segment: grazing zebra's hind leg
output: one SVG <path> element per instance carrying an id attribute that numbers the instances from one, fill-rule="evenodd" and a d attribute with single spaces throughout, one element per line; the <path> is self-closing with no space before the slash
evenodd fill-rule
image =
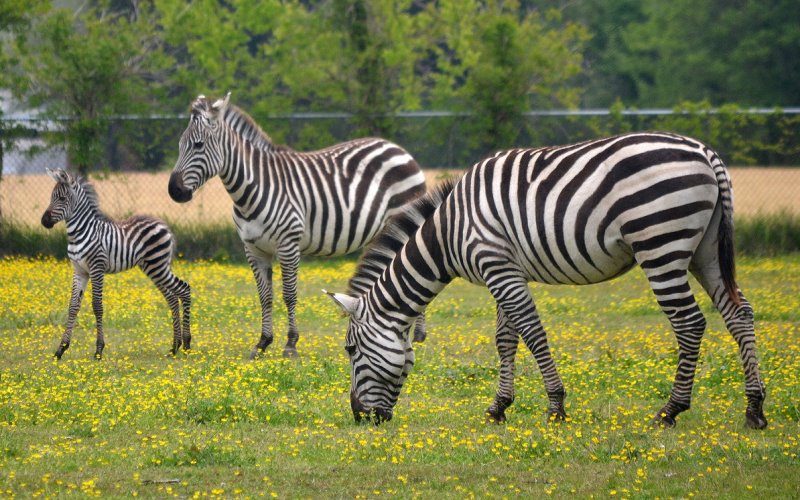
<path id="1" fill-rule="evenodd" d="M 73 330 L 78 312 L 80 308 L 82 299 L 89 279 L 88 275 L 76 271 L 73 275 L 73 279 L 70 303 L 68 311 L 68 317 L 66 327 L 60 343 L 55 353 L 56 359 L 61 359 L 62 355 L 69 347 Z"/>
<path id="2" fill-rule="evenodd" d="M 736 288 L 738 305 L 727 289 L 721 276 L 718 252 L 714 249 L 703 243 L 694 257 L 690 270 L 710 296 L 716 308 L 721 314 L 728 330 L 737 343 L 744 371 L 745 383 L 745 394 L 748 402 L 745 417 L 745 425 L 750 428 L 759 429 L 767 428 L 768 423 L 763 411 L 763 403 L 766 397 L 766 388 L 761 378 L 757 355 L 752 308 L 740 290 Z"/>
<path id="3" fill-rule="evenodd" d="M 505 411 L 514 401 L 514 392 L 515 358 L 519 342 L 519 336 L 514 327 L 498 305 L 496 324 L 495 343 L 500 361 L 499 382 L 494 402 L 486 409 L 487 420 L 499 423 L 506 421 Z"/>
<path id="4" fill-rule="evenodd" d="M 566 393 L 551 353 L 544 328 L 541 323 L 526 280 L 521 275 L 511 274 L 508 270 L 508 258 L 501 257 L 497 264 L 497 272 L 492 273 L 491 268 L 496 266 L 480 266 L 489 276 L 485 281 L 490 291 L 505 315 L 512 323 L 535 359 L 542 375 L 549 402 L 548 415 L 550 420 L 562 420 L 566 419 L 564 403 Z M 508 333 L 504 333 L 504 339 L 508 337 Z"/>
<path id="5" fill-rule="evenodd" d="M 296 345 L 299 338 L 299 335 L 296 323 L 297 283 L 300 258 L 299 247 L 294 241 L 283 245 L 279 250 L 278 257 L 281 269 L 282 281 L 283 299 L 287 309 L 288 326 L 287 337 L 287 342 L 283 352 L 283 357 L 297 357 L 297 352 Z"/>
<path id="6" fill-rule="evenodd" d="M 261 325 L 261 335 L 257 345 L 253 348 L 249 357 L 251 360 L 262 355 L 266 349 L 273 341 L 272 320 L 272 304 L 273 300 L 272 281 L 272 257 L 268 255 L 259 253 L 257 256 L 258 250 L 252 250 L 248 244 L 245 244 L 245 250 L 246 256 L 254 275 L 260 300 L 262 320 Z"/>
<path id="7" fill-rule="evenodd" d="M 674 381 L 668 402 L 653 418 L 653 424 L 674 427 L 676 416 L 690 408 L 693 383 L 699 355 L 701 341 L 706 327 L 706 321 L 694 297 L 688 281 L 688 262 L 692 252 L 674 251 L 665 255 L 653 253 L 646 255 L 642 253 L 635 253 L 636 258 L 647 277 L 661 309 L 669 319 L 678 344 L 678 362 Z"/>

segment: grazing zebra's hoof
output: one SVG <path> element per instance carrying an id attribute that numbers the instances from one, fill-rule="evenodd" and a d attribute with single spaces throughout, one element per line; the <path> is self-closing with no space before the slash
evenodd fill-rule
<path id="1" fill-rule="evenodd" d="M 668 415 L 662 412 L 661 412 L 651 420 L 651 426 L 658 428 L 673 428 L 676 426 L 676 422 L 675 418 Z"/>
<path id="2" fill-rule="evenodd" d="M 296 348 L 292 347 L 286 346 L 283 351 L 283 357 L 288 358 L 294 358 L 298 357 L 298 353 Z"/>
<path id="3" fill-rule="evenodd" d="M 257 347 L 252 349 L 249 356 L 249 360 L 253 360 L 260 359 L 264 356 L 265 349 L 260 349 Z"/>
<path id="4" fill-rule="evenodd" d="M 562 410 L 548 410 L 548 423 L 555 423 L 564 422 L 568 419 L 566 413 Z"/>
<path id="5" fill-rule="evenodd" d="M 752 429 L 764 429 L 768 426 L 768 422 L 763 414 L 759 415 L 752 414 L 749 410 L 746 414 L 746 418 L 745 427 Z"/>
<path id="6" fill-rule="evenodd" d="M 507 422 L 507 418 L 504 411 L 494 412 L 490 409 L 486 411 L 486 418 L 484 422 L 489 423 L 499 424 Z"/>

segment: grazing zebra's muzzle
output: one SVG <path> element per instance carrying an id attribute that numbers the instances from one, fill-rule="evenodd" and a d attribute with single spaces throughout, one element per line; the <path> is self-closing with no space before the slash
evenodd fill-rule
<path id="1" fill-rule="evenodd" d="M 50 210 L 46 210 L 43 215 L 41 221 L 42 225 L 46 228 L 49 229 L 53 227 L 57 221 L 54 221 L 51 214 Z"/>
<path id="2" fill-rule="evenodd" d="M 173 172 L 170 177 L 168 185 L 168 191 L 171 198 L 176 202 L 183 203 L 190 201 L 193 195 L 192 190 L 184 186 L 182 173 L 178 172 Z"/>
<path id="3" fill-rule="evenodd" d="M 392 418 L 392 410 L 383 408 L 373 408 L 369 409 L 362 404 L 355 395 L 351 393 L 351 406 L 356 423 L 360 423 L 364 419 L 372 422 L 377 425 L 383 422 L 389 422 Z"/>

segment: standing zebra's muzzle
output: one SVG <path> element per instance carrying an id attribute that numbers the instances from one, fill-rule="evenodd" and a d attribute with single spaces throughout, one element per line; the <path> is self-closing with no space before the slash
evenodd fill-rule
<path id="1" fill-rule="evenodd" d="M 54 226 L 56 221 L 53 220 L 51 212 L 48 208 L 44 213 L 41 220 L 41 224 L 46 228 L 49 229 L 53 227 Z"/>
<path id="2" fill-rule="evenodd" d="M 170 177 L 168 187 L 168 191 L 171 198 L 176 202 L 183 203 L 190 201 L 193 195 L 192 190 L 188 188 L 184 185 L 182 173 L 178 172 L 173 172 Z"/>

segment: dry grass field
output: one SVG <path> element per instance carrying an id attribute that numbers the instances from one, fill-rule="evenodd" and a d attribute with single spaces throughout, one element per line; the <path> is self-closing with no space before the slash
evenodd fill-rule
<path id="1" fill-rule="evenodd" d="M 119 219 L 138 213 L 154 215 L 170 221 L 188 224 L 229 221 L 231 216 L 231 200 L 218 179 L 213 179 L 201 189 L 190 203 L 183 205 L 173 202 L 167 194 L 168 173 L 125 173 L 91 178 L 100 196 L 101 206 L 108 215 Z M 785 211 L 800 215 L 800 198 L 797 194 L 796 186 L 800 185 L 800 168 L 771 168 L 737 167 L 731 169 L 735 192 L 735 209 L 738 216 L 747 216 Z M 46 175 L 6 176 L 0 184 L 0 209 L 3 215 L 18 223 L 38 226 L 42 214 L 48 204 L 53 183 Z M 458 171 L 431 170 L 427 173 L 429 186 L 446 175 L 458 175 Z"/>

